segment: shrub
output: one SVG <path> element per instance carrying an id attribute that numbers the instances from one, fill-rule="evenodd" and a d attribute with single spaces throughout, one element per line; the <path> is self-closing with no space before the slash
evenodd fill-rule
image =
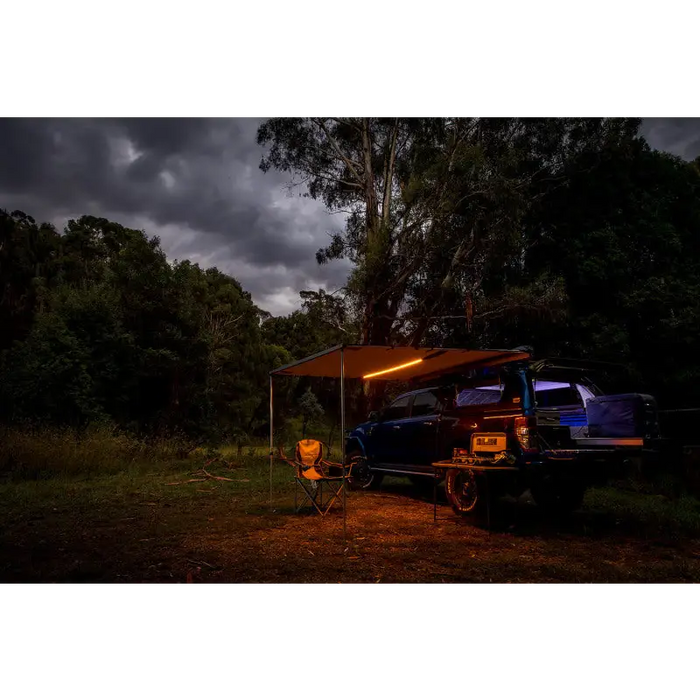
<path id="1" fill-rule="evenodd" d="M 193 452 L 193 447 L 183 439 L 176 436 L 165 439 L 141 440 L 103 425 L 95 425 L 84 431 L 64 428 L 16 428 L 0 427 L 0 473 L 6 479 L 14 480 L 51 478 L 55 476 L 88 477 L 92 475 L 114 473 L 130 468 L 143 469 L 155 464 L 183 459 Z"/>

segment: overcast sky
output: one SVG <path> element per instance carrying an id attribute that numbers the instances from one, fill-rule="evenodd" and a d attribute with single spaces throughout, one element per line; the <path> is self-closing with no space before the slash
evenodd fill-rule
<path id="1" fill-rule="evenodd" d="M 215 266 L 237 278 L 259 306 L 275 314 L 285 314 L 299 306 L 298 291 L 322 286 L 331 291 L 344 283 L 348 268 L 341 260 L 320 267 L 314 258 L 317 249 L 327 244 L 329 233 L 343 227 L 342 218 L 328 216 L 321 204 L 289 192 L 285 186 L 287 176 L 274 172 L 262 173 L 258 167 L 262 152 L 255 142 L 258 120 L 154 119 L 109 120 L 69 119 L 0 119 L 0 209 L 20 209 L 42 221 L 51 221 L 61 229 L 67 220 L 85 214 L 99 215 L 159 237 L 170 259 L 188 258 L 204 267 Z M 642 131 L 652 146 L 691 159 L 700 155 L 700 119 L 645 119 Z"/>

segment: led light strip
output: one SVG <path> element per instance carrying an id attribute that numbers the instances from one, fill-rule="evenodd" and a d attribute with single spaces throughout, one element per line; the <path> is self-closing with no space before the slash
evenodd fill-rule
<path id="1" fill-rule="evenodd" d="M 412 361 L 393 367 L 383 370 L 368 374 L 363 376 L 363 379 L 367 379 L 375 377 L 406 368 L 417 364 L 423 361 L 423 358 Z"/>

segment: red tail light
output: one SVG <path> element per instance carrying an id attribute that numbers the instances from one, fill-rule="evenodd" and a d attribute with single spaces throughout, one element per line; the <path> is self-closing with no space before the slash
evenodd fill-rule
<path id="1" fill-rule="evenodd" d="M 515 418 L 514 423 L 515 433 L 517 440 L 524 452 L 537 452 L 538 449 L 536 437 L 536 418 L 532 416 L 521 416 Z"/>

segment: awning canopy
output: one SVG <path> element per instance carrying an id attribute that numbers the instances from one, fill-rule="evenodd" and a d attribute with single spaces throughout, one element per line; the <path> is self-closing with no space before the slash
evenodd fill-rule
<path id="1" fill-rule="evenodd" d="M 340 377 L 340 353 L 344 350 L 344 378 L 356 378 L 386 380 L 407 380 L 450 371 L 497 365 L 530 358 L 530 353 L 518 350 L 473 350 L 454 348 L 427 348 L 362 345 L 340 345 L 274 370 L 269 374 L 276 376 L 293 376 Z"/>

